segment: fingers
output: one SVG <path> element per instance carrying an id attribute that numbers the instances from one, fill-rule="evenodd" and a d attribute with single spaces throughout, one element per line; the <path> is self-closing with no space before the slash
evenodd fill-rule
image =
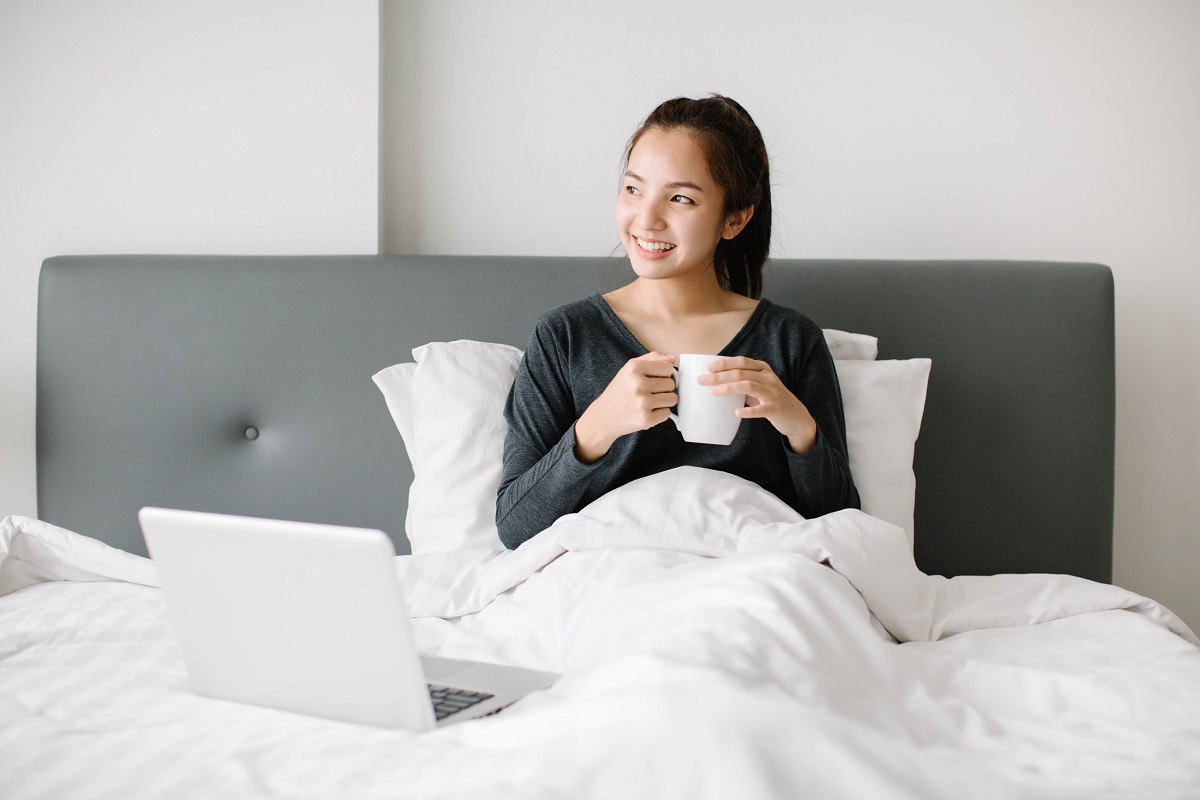
<path id="1" fill-rule="evenodd" d="M 676 385 L 674 379 L 670 377 L 646 377 L 642 385 L 645 391 L 650 394 L 669 393 L 674 393 L 676 389 Z"/>
<path id="2" fill-rule="evenodd" d="M 738 380 L 734 381 L 712 385 L 711 393 L 715 396 L 734 394 L 742 394 L 757 397 L 761 395 L 765 390 L 769 390 L 769 386 L 760 381 L 748 380 Z"/>
<path id="3" fill-rule="evenodd" d="M 657 354 L 650 354 L 627 361 L 623 369 L 637 392 L 651 394 L 665 392 L 673 392 L 676 388 L 672 364 L 665 355 L 655 359 L 647 358 Z"/>
<path id="4" fill-rule="evenodd" d="M 631 375 L 640 379 L 645 378 L 664 378 L 672 381 L 673 389 L 673 366 L 678 357 L 672 356 L 667 356 L 657 353 L 650 353 L 627 361 L 625 368 Z"/>
<path id="5" fill-rule="evenodd" d="M 669 410 L 677 404 L 678 400 L 677 395 L 673 392 L 663 392 L 643 396 L 632 402 L 627 412 L 627 418 L 634 429 L 644 430 L 664 422 L 669 416 Z"/>
<path id="6" fill-rule="evenodd" d="M 740 356 L 721 358 L 710 362 L 708 366 L 708 372 L 699 376 L 698 381 L 701 385 L 714 385 L 749 380 L 763 380 L 767 381 L 776 380 L 776 376 L 768 363 Z"/>
<path id="7" fill-rule="evenodd" d="M 614 379 L 613 384 L 624 385 L 618 392 L 626 397 L 621 403 L 625 408 L 624 415 L 628 424 L 634 429 L 644 429 L 665 421 L 669 415 L 667 411 L 678 403 L 673 366 L 678 357 L 652 352 L 628 361 L 623 369 L 626 374 L 624 379 Z"/>
<path id="8" fill-rule="evenodd" d="M 764 370 L 771 371 L 770 365 L 765 362 L 742 356 L 718 358 L 708 364 L 709 373 L 719 373 L 731 370 L 743 370 L 759 372 Z"/>
<path id="9" fill-rule="evenodd" d="M 746 407 L 758 407 L 757 411 L 751 417 L 768 417 L 778 404 L 792 398 L 790 392 L 767 363 L 743 357 L 719 359 L 709 366 L 710 372 L 699 376 L 698 381 L 701 385 L 710 386 L 712 395 L 746 395 Z"/>
<path id="10" fill-rule="evenodd" d="M 757 397 L 786 390 L 783 384 L 769 368 L 762 370 L 733 369 L 701 375 L 697 381 L 702 385 L 712 387 L 711 391 L 713 395 L 742 394 Z"/>
<path id="11" fill-rule="evenodd" d="M 797 452 L 805 452 L 811 447 L 816 435 L 816 424 L 805 405 L 788 388 L 768 363 L 743 356 L 714 358 L 707 366 L 707 371 L 696 378 L 700 385 L 709 387 L 712 395 L 745 395 L 745 405 L 735 411 L 741 419 L 765 419 L 782 434 L 788 437 L 789 446 Z"/>
<path id="12" fill-rule="evenodd" d="M 718 372 L 711 372 L 699 375 L 696 381 L 702 385 L 720 386 L 740 382 L 748 382 L 762 379 L 765 373 L 761 372 L 738 369 L 731 369 Z"/>
<path id="13" fill-rule="evenodd" d="M 640 386 L 635 388 L 631 396 L 637 399 L 633 401 L 642 407 L 648 409 L 671 408 L 677 404 L 678 398 L 674 381 L 670 379 L 646 379 Z"/>

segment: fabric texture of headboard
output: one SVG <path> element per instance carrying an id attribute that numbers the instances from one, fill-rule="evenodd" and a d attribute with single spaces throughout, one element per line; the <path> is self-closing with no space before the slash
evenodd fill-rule
<path id="1" fill-rule="evenodd" d="M 40 518 L 134 552 L 145 553 L 135 520 L 139 507 L 154 505 L 382 528 L 407 552 L 403 528 L 411 471 L 401 441 L 371 376 L 426 342 L 471 338 L 524 346 L 541 311 L 629 280 L 628 265 L 615 259 L 463 256 L 58 256 L 43 262 L 39 290 L 37 361 L 37 481 Z M 822 326 L 877 335 L 881 358 L 930 357 L 933 364 L 917 453 L 916 559 L 923 571 L 944 575 L 1058 571 L 1103 581 L 1111 580 L 1113 501 L 1114 393 L 1113 285 L 1111 271 L 1103 265 L 1036 262 L 776 260 L 767 267 L 764 296 L 807 313 Z"/>

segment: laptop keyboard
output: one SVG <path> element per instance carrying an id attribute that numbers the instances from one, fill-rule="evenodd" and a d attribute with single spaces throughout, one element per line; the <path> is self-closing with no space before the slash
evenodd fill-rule
<path id="1" fill-rule="evenodd" d="M 434 709 L 436 720 L 439 721 L 449 716 L 490 698 L 495 695 L 432 684 L 427 684 Z"/>

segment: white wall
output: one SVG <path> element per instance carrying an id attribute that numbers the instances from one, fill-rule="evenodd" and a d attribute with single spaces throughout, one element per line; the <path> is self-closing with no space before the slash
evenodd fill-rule
<path id="1" fill-rule="evenodd" d="M 378 246 L 378 6 L 376 0 L 174 0 L 164 3 L 151 0 L 0 2 L 0 295 L 4 314 L 0 345 L 0 514 L 35 515 L 34 384 L 36 285 L 41 261 L 48 256 L 85 253 L 237 253 L 242 254 L 375 253 Z"/>
<path id="2" fill-rule="evenodd" d="M 776 211 L 776 255 L 790 257 L 969 258 L 1089 260 L 1110 264 L 1116 279 L 1118 400 L 1115 581 L 1165 603 L 1200 630 L 1200 506 L 1194 498 L 1200 467 L 1200 269 L 1200 47 L 1200 5 L 1186 0 L 984 0 L 714 2 L 691 0 L 572 3 L 384 0 L 382 235 L 385 252 L 607 255 L 617 243 L 612 218 L 619 154 L 634 126 L 661 99 L 719 91 L 737 98 L 754 114 L 772 150 Z"/>

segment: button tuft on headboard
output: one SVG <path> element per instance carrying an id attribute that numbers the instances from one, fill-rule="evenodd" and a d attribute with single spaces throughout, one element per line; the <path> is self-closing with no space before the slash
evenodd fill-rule
<path id="1" fill-rule="evenodd" d="M 259 434 L 259 430 L 254 426 L 249 426 L 244 430 L 244 435 L 247 440 L 254 440 L 258 438 Z"/>

